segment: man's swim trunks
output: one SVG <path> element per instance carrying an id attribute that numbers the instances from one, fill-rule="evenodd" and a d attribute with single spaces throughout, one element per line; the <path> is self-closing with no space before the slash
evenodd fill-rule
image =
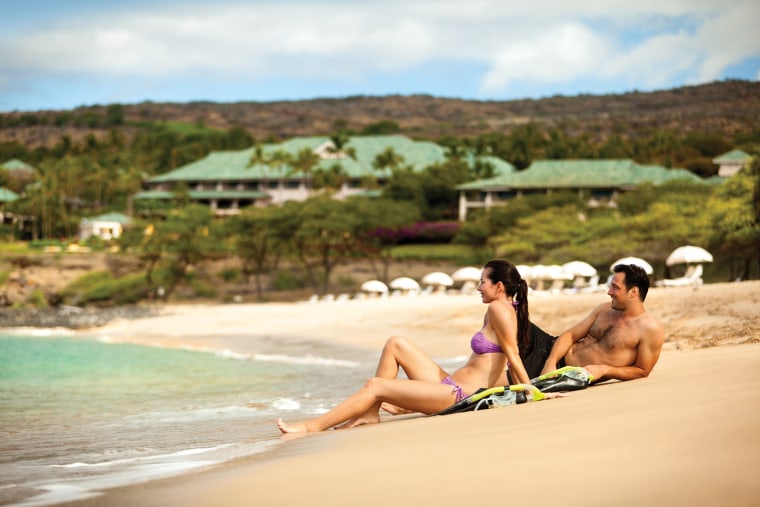
<path id="1" fill-rule="evenodd" d="M 460 401 L 463 399 L 468 397 L 469 395 L 463 392 L 462 388 L 452 380 L 451 376 L 448 376 L 442 380 L 440 384 L 444 384 L 452 386 L 452 393 L 456 393 L 456 398 L 455 403 Z"/>
<path id="2" fill-rule="evenodd" d="M 547 333 L 531 322 L 530 325 L 530 338 L 528 351 L 522 357 L 523 364 L 530 379 L 540 375 L 546 361 L 557 338 Z M 564 358 L 557 363 L 557 369 L 565 366 Z M 510 384 L 516 383 L 509 374 L 509 380 Z"/>

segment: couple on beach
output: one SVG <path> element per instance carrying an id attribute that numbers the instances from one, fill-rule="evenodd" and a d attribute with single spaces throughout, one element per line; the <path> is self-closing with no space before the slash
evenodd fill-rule
<path id="1" fill-rule="evenodd" d="M 482 301 L 487 307 L 482 328 L 473 335 L 470 344 L 472 354 L 464 366 L 450 374 L 443 369 L 427 354 L 406 338 L 393 335 L 385 344 L 374 376 L 359 390 L 325 414 L 305 421 L 288 423 L 278 418 L 278 427 L 284 433 L 323 431 L 334 427 L 343 428 L 378 422 L 381 409 L 393 414 L 412 412 L 432 414 L 444 409 L 482 388 L 506 385 L 511 383 L 530 384 L 532 378 L 538 374 L 551 372 L 562 366 L 579 366 L 585 368 L 596 382 L 610 379 L 629 380 L 648 376 L 659 357 L 664 340 L 664 331 L 657 319 L 646 311 L 644 304 L 649 287 L 648 275 L 637 265 L 620 264 L 615 266 L 608 293 L 612 302 L 599 305 L 584 319 L 552 340 L 546 350 L 539 350 L 532 341 L 528 305 L 528 285 L 514 265 L 504 260 L 492 260 L 484 265 L 478 287 Z M 409 379 L 397 379 L 401 367 Z"/>

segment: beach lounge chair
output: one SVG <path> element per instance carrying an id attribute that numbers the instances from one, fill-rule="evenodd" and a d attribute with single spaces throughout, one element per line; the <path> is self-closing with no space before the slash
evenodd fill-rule
<path id="1" fill-rule="evenodd" d="M 698 286 L 703 284 L 702 276 L 703 272 L 703 268 L 701 264 L 689 267 L 683 277 L 672 279 L 664 279 L 656 282 L 657 286 L 671 287 L 694 286 Z"/>

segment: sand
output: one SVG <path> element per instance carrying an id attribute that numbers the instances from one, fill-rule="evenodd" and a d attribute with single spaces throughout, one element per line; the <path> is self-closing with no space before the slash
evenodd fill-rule
<path id="1" fill-rule="evenodd" d="M 563 398 L 486 411 L 437 417 L 398 417 L 377 425 L 303 436 L 282 436 L 286 441 L 274 454 L 224 465 L 183 476 L 111 490 L 96 498 L 70 504 L 78 506 L 184 506 L 418 505 L 426 502 L 432 505 L 625 505 L 760 505 L 760 374 L 760 281 L 731 284 L 709 284 L 697 288 L 653 288 L 646 305 L 663 323 L 668 337 L 660 360 L 649 378 L 627 382 L 607 382 Z M 388 335 L 399 334 L 411 337 L 436 357 L 467 354 L 467 341 L 483 317 L 484 307 L 477 296 L 434 296 L 341 303 L 196 306 L 169 306 L 162 316 L 110 324 L 97 332 L 119 341 L 230 350 L 243 353 L 354 347 L 377 353 Z M 529 303 L 533 320 L 555 335 L 585 316 L 595 305 L 609 301 L 605 293 L 532 295 Z"/>

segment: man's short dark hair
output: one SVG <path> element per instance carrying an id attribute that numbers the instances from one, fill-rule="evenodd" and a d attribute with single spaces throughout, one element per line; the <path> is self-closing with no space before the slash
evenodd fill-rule
<path id="1" fill-rule="evenodd" d="M 613 267 L 613 271 L 616 273 L 624 273 L 626 289 L 629 290 L 634 287 L 638 287 L 641 301 L 645 301 L 649 287 L 649 278 L 645 270 L 639 266 L 634 264 L 618 264 Z"/>

